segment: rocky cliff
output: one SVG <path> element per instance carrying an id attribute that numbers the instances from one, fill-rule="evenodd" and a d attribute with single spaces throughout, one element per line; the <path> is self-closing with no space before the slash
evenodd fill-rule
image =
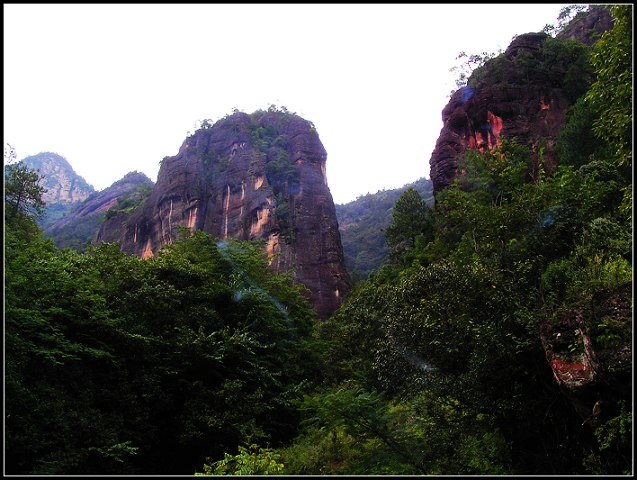
<path id="1" fill-rule="evenodd" d="M 207 122 L 183 143 L 177 155 L 165 158 L 162 162 L 155 187 L 149 198 L 123 223 L 114 218 L 104 224 L 98 236 L 98 241 L 119 242 L 124 251 L 144 257 L 155 255 L 162 246 L 173 242 L 178 233 L 178 227 L 201 230 L 220 239 L 262 240 L 272 266 L 277 272 L 291 272 L 297 281 L 308 287 L 308 295 L 320 318 L 326 318 L 338 307 L 349 287 L 334 204 L 326 180 L 326 152 L 312 124 L 296 115 L 274 109 L 250 114 L 236 112 L 213 124 Z"/>
<path id="2" fill-rule="evenodd" d="M 587 58 L 589 48 L 604 32 L 612 27 L 612 18 L 606 9 L 594 6 L 587 12 L 579 15 L 554 38 L 542 33 L 529 33 L 516 37 L 503 54 L 474 71 L 467 85 L 454 93 L 442 113 L 443 126 L 430 160 L 430 172 L 435 194 L 447 188 L 453 181 L 462 177 L 461 159 L 468 149 L 484 150 L 496 148 L 505 139 L 514 139 L 532 146 L 534 167 L 538 167 L 538 151 L 543 150 L 544 167 L 549 174 L 558 162 L 555 146 L 564 124 L 567 109 L 588 89 L 593 79 Z M 632 347 L 629 334 L 632 320 L 631 283 L 613 291 L 609 291 L 560 314 L 558 318 L 548 318 L 540 324 L 540 338 L 555 380 L 563 394 L 571 401 L 584 423 L 595 429 L 603 419 L 612 418 L 618 411 L 607 412 L 610 406 L 629 396 L 632 385 Z"/>
<path id="3" fill-rule="evenodd" d="M 578 14 L 562 31 L 557 34 L 557 39 L 568 40 L 574 40 L 587 45 L 591 45 L 597 41 L 604 32 L 611 29 L 613 25 L 612 17 L 606 8 L 599 6 L 592 6 L 587 12 Z"/>
<path id="4" fill-rule="evenodd" d="M 49 152 L 43 152 L 36 155 L 24 158 L 21 162 L 30 168 L 38 170 L 42 178 L 40 185 L 46 188 L 47 191 L 42 196 L 43 201 L 48 205 L 61 203 L 70 204 L 85 200 L 88 196 L 94 192 L 94 188 L 87 183 L 85 179 L 77 174 L 65 158 L 55 153 Z"/>
<path id="5" fill-rule="evenodd" d="M 44 230 L 43 235 L 54 240 L 55 245 L 61 248 L 70 247 L 81 251 L 89 244 L 94 241 L 103 222 L 115 217 L 123 221 L 130 212 L 149 195 L 154 183 L 145 175 L 137 172 L 131 172 L 104 190 L 92 193 L 88 198 L 78 204 L 61 218 L 50 225 Z"/>
<path id="6" fill-rule="evenodd" d="M 618 415 L 620 411 L 614 411 L 619 401 L 631 398 L 632 384 L 632 284 L 628 283 L 617 288 L 596 294 L 590 302 L 583 302 L 540 325 L 542 343 L 555 380 L 563 394 L 569 399 L 584 422 L 595 428 L 599 426 L 602 420 Z M 594 411 L 597 403 L 597 412 Z"/>
<path id="7" fill-rule="evenodd" d="M 94 188 L 86 182 L 84 178 L 78 175 L 64 157 L 52 152 L 43 152 L 36 155 L 24 158 L 21 163 L 32 169 L 37 170 L 41 177 L 40 183 L 46 190 L 42 196 L 45 206 L 44 215 L 37 220 L 39 226 L 44 230 L 69 213 L 81 202 L 94 192 Z"/>
<path id="8" fill-rule="evenodd" d="M 491 149 L 499 145 L 503 138 L 516 139 L 521 143 L 532 145 L 536 156 L 541 147 L 544 152 L 544 167 L 550 172 L 557 162 L 555 143 L 564 123 L 566 111 L 587 89 L 592 79 L 590 69 L 586 61 L 587 47 L 606 29 L 612 26 L 612 19 L 606 10 L 598 7 L 580 15 L 554 39 L 543 33 L 528 33 L 515 38 L 505 52 L 474 71 L 467 85 L 454 93 L 442 113 L 443 126 L 430 159 L 430 175 L 436 193 L 448 187 L 460 174 L 459 161 L 467 149 Z"/>

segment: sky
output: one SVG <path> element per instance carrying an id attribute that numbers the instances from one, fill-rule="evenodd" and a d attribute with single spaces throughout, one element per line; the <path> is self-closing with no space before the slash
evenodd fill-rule
<path id="1" fill-rule="evenodd" d="M 283 106 L 313 123 L 327 152 L 327 179 L 334 201 L 341 205 L 368 193 L 397 188 L 429 175 L 429 160 L 442 126 L 441 113 L 455 87 L 455 74 L 449 70 L 462 62 L 456 59 L 461 50 L 469 54 L 505 50 L 515 35 L 542 30 L 546 24 L 556 24 L 562 4 L 55 4 L 4 4 L 4 143 L 15 147 L 18 160 L 47 150 L 65 157 L 77 173 L 97 190 L 106 188 L 130 171 L 140 171 L 156 182 L 160 160 L 176 154 L 188 134 L 194 132 L 202 119 L 218 120 L 236 109 L 249 113 L 274 105 Z"/>

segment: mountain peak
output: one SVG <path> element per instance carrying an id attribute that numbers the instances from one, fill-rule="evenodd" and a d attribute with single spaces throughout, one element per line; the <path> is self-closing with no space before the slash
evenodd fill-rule
<path id="1" fill-rule="evenodd" d="M 24 158 L 20 163 L 39 171 L 42 178 L 40 183 L 46 190 L 42 197 L 47 206 L 58 204 L 71 204 L 85 200 L 85 199 L 96 190 L 82 177 L 77 174 L 67 160 L 62 156 L 56 153 L 50 152 L 40 152 L 42 153 Z"/>

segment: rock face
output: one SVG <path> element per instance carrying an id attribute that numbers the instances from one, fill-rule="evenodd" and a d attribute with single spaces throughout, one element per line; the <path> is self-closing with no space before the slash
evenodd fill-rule
<path id="1" fill-rule="evenodd" d="M 488 62 L 472 74 L 467 86 L 455 92 L 442 113 L 443 126 L 430 160 L 430 174 L 436 194 L 446 188 L 460 175 L 459 160 L 468 149 L 489 150 L 500 144 L 502 138 L 516 138 L 521 144 L 531 144 L 535 156 L 543 143 L 545 169 L 550 172 L 556 165 L 555 143 L 564 123 L 566 110 L 588 87 L 591 77 L 576 55 L 561 52 L 575 52 L 574 46 L 565 44 L 565 40 L 574 40 L 586 44 L 592 43 L 595 37 L 612 25 L 611 17 L 604 8 L 595 8 L 575 19 L 555 40 L 544 33 L 527 33 L 514 39 L 504 54 Z"/>
<path id="2" fill-rule="evenodd" d="M 145 186 L 150 190 L 154 184 L 146 175 L 135 171 L 129 173 L 106 189 L 92 194 L 87 198 L 73 211 L 58 221 L 50 227 L 52 229 L 64 227 L 73 223 L 82 218 L 98 214 L 105 213 L 110 209 L 117 206 L 118 200 L 121 202 L 124 197 L 128 196 L 141 186 Z"/>
<path id="3" fill-rule="evenodd" d="M 119 242 L 124 251 L 143 257 L 154 256 L 161 247 L 174 241 L 180 227 L 201 230 L 219 239 L 262 240 L 272 267 L 279 272 L 291 272 L 297 281 L 308 287 L 308 295 L 320 318 L 326 318 L 338 307 L 349 287 L 334 204 L 326 180 L 326 152 L 312 124 L 293 114 L 273 109 L 249 114 L 237 112 L 215 123 L 204 122 L 203 127 L 185 140 L 176 156 L 165 158 L 160 168 L 156 185 L 150 197 L 123 223 L 113 220 L 103 225 L 97 241 Z"/>
<path id="4" fill-rule="evenodd" d="M 555 380 L 564 395 L 568 397 L 583 420 L 594 428 L 599 426 L 601 420 L 615 416 L 620 412 L 608 412 L 604 406 L 616 404 L 618 400 L 631 398 L 632 384 L 632 285 L 628 283 L 619 288 L 596 295 L 591 302 L 585 302 L 569 311 L 562 313 L 559 318 L 541 324 L 541 340 Z M 603 410 L 594 416 L 593 407 L 600 400 Z"/>
<path id="5" fill-rule="evenodd" d="M 43 235 L 53 239 L 55 244 L 60 248 L 70 247 L 81 250 L 94 241 L 103 222 L 115 217 L 122 221 L 129 215 L 131 210 L 150 194 L 154 183 L 144 174 L 136 172 L 131 172 L 104 190 L 92 193 L 88 198 L 78 204 L 71 210 L 44 230 Z"/>
<path id="6" fill-rule="evenodd" d="M 48 190 L 42 196 L 43 201 L 48 205 L 63 203 L 70 204 L 85 200 L 88 196 L 94 192 L 94 188 L 86 182 L 84 178 L 76 174 L 72 167 L 65 158 L 55 153 L 49 152 L 43 152 L 36 155 L 25 158 L 20 162 L 31 168 L 38 170 L 43 177 L 40 184 Z"/>
<path id="7" fill-rule="evenodd" d="M 557 34 L 557 38 L 563 39 L 574 40 L 589 45 L 595 43 L 604 32 L 611 29 L 613 25 L 612 17 L 606 8 L 599 6 L 593 6 L 585 13 L 579 15 L 572 20 L 562 31 Z"/>

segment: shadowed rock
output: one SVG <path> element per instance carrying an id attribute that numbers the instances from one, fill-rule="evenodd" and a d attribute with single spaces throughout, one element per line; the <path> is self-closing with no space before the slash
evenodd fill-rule
<path id="1" fill-rule="evenodd" d="M 162 163 L 154 190 L 148 199 L 123 223 L 114 218 L 104 224 L 98 236 L 98 241 L 119 242 L 124 251 L 146 258 L 156 254 L 161 247 L 174 241 L 180 227 L 201 230 L 218 239 L 231 238 L 262 241 L 274 271 L 292 273 L 295 279 L 308 288 L 308 295 L 320 318 L 326 318 L 338 307 L 349 287 L 333 200 L 327 184 L 325 168 L 327 154 L 312 124 L 295 114 L 276 111 L 257 111 L 250 115 L 238 111 L 213 124 L 206 123 L 183 143 L 177 155 L 165 158 Z"/>

